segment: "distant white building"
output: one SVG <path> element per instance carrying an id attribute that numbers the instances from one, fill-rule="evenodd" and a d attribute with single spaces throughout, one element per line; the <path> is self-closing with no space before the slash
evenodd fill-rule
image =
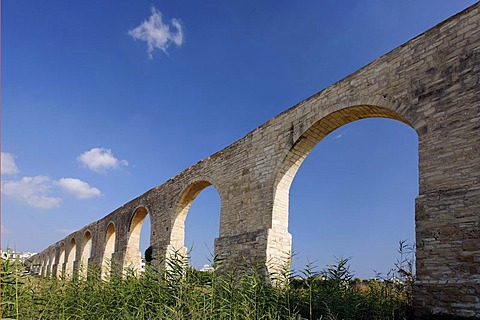
<path id="1" fill-rule="evenodd" d="M 0 250 L 2 259 L 7 259 L 13 261 L 18 260 L 23 263 L 29 258 L 35 255 L 37 253 L 27 252 L 19 252 L 7 249 L 6 251 Z"/>
<path id="2" fill-rule="evenodd" d="M 214 271 L 214 267 L 207 264 L 206 264 L 200 269 L 199 270 L 199 271 L 206 272 L 212 272 Z"/>

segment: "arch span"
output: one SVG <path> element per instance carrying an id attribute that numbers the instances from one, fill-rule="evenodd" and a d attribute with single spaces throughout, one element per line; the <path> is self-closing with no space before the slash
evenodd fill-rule
<path id="1" fill-rule="evenodd" d="M 292 236 L 292 270 L 302 270 L 310 261 L 323 268 L 339 257 L 347 257 L 351 259 L 349 263 L 356 277 L 365 279 L 376 275 L 373 269 L 382 274 L 388 274 L 397 258 L 398 241 L 404 239 L 412 245 L 415 241 L 415 200 L 418 195 L 418 136 L 415 130 L 400 121 L 383 118 L 368 118 L 350 122 L 327 135 L 310 152 L 300 167 L 289 190 L 288 231 Z"/>
<path id="2" fill-rule="evenodd" d="M 216 191 L 220 198 L 221 203 L 221 196 L 214 184 L 208 180 L 200 179 L 188 184 L 181 193 L 176 204 L 170 242 L 171 248 L 170 254 L 179 253 L 185 257 L 187 253 L 187 249 L 185 245 L 185 222 L 192 204 L 199 194 L 208 187 L 213 187 Z"/>
<path id="3" fill-rule="evenodd" d="M 79 276 L 84 277 L 86 277 L 88 270 L 89 260 L 91 256 L 92 244 L 92 235 L 90 231 L 91 230 L 86 230 L 83 236 L 82 243 L 80 260 L 79 267 Z"/>
<path id="4" fill-rule="evenodd" d="M 58 250 L 58 258 L 56 259 L 56 263 L 54 267 L 54 275 L 58 277 L 59 277 L 63 276 L 64 272 L 64 268 L 65 256 L 65 246 L 64 242 L 61 242 L 59 247 Z"/>
<path id="5" fill-rule="evenodd" d="M 354 121 L 369 118 L 387 118 L 403 122 L 412 128 L 412 124 L 398 113 L 386 107 L 362 103 L 351 105 L 342 103 L 330 112 L 322 110 L 307 118 L 301 118 L 302 122 L 297 122 L 290 128 L 289 139 L 284 149 L 280 154 L 279 163 L 274 167 L 273 194 L 271 217 L 266 223 L 269 230 L 266 253 L 267 267 L 270 273 L 282 268 L 287 264 L 290 258 L 292 242 L 292 237 L 288 230 L 289 200 L 289 191 L 294 178 L 301 165 L 313 148 L 325 137 L 330 133 L 344 125 Z M 399 104 L 393 103 L 398 108 Z M 359 99 L 351 99 L 357 101 Z"/>
<path id="6" fill-rule="evenodd" d="M 348 123 L 359 120 L 369 118 L 388 118 L 402 122 L 412 127 L 410 123 L 396 112 L 386 108 L 382 107 L 367 105 L 358 105 L 344 108 L 333 112 L 322 117 L 316 121 L 310 126 L 293 142 L 291 146 L 284 151 L 283 159 L 277 167 L 275 176 L 272 217 L 270 228 L 284 230 L 288 229 L 289 190 L 293 180 L 299 168 L 312 149 L 325 137 L 333 131 Z"/>
<path id="7" fill-rule="evenodd" d="M 49 256 L 48 251 L 44 253 L 42 257 L 42 261 L 41 276 L 45 277 L 49 275 L 49 273 L 48 269 L 50 264 L 50 260 Z"/>
<path id="8" fill-rule="evenodd" d="M 48 255 L 48 259 L 49 259 L 46 271 L 46 275 L 49 276 L 54 276 L 54 267 L 56 255 L 56 251 L 55 247 L 51 247 L 50 251 Z"/>
<path id="9" fill-rule="evenodd" d="M 115 262 L 114 259 L 114 254 L 116 247 L 116 231 L 114 223 L 110 222 L 106 230 L 105 237 L 105 245 L 103 253 L 103 257 L 101 269 L 102 277 L 104 280 L 114 267 Z"/>
<path id="10" fill-rule="evenodd" d="M 65 264 L 65 275 L 68 276 L 74 276 L 74 265 L 77 258 L 76 257 L 76 251 L 77 247 L 76 246 L 76 242 L 75 238 L 72 237 L 70 241 L 68 249 L 68 253 L 65 258 L 66 259 Z"/>
<path id="11" fill-rule="evenodd" d="M 142 271 L 142 254 L 140 248 L 140 241 L 141 231 L 146 218 L 149 213 L 148 209 L 142 206 L 137 208 L 133 213 L 130 219 L 128 235 L 128 240 L 126 252 L 124 260 L 124 268 L 131 268 L 135 271 Z"/>

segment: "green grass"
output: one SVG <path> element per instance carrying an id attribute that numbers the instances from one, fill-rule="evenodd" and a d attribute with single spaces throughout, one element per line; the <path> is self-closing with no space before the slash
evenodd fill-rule
<path id="1" fill-rule="evenodd" d="M 318 273 L 311 265 L 297 275 L 292 274 L 287 266 L 279 273 L 271 276 L 277 280 L 270 282 L 263 281 L 262 273 L 252 270 L 205 273 L 189 268 L 181 256 L 169 261 L 167 271 L 158 271 L 150 267 L 140 276 L 128 271 L 123 275 L 113 275 L 104 281 L 100 280 L 99 272 L 89 270 L 88 279 L 42 278 L 24 275 L 22 264 L 2 260 L 1 280 L 2 304 L 2 318 L 21 319 L 197 319 L 367 319 L 411 319 L 410 287 L 407 282 L 397 283 L 386 281 L 363 281 L 354 279 L 348 268 L 348 260 L 341 259 Z"/>

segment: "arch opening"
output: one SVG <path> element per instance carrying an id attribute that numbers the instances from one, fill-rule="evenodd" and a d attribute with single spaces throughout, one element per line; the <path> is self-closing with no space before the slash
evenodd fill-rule
<path id="1" fill-rule="evenodd" d="M 106 231 L 105 244 L 101 270 L 102 274 L 102 278 L 105 279 L 110 272 L 114 266 L 114 254 L 115 250 L 116 230 L 112 221 L 108 226 Z"/>
<path id="2" fill-rule="evenodd" d="M 92 243 L 92 239 L 91 232 L 87 230 L 84 235 L 83 240 L 83 245 L 80 260 L 79 275 L 83 277 L 87 276 L 88 270 L 88 263 L 90 256 L 91 258 Z"/>
<path id="3" fill-rule="evenodd" d="M 49 267 L 50 269 L 50 254 L 49 256 L 47 252 L 47 254 L 44 258 L 43 262 L 44 262 L 41 275 L 45 277 L 49 276 L 50 274 Z"/>
<path id="4" fill-rule="evenodd" d="M 292 267 L 300 270 L 309 262 L 316 261 L 321 268 L 335 262 L 335 258 L 352 258 L 352 269 L 356 269 L 359 276 L 371 276 L 364 271 L 370 260 L 370 270 L 385 271 L 384 266 L 373 265 L 375 254 L 384 255 L 384 263 L 386 259 L 393 268 L 398 241 L 406 239 L 410 243 L 415 243 L 414 216 L 414 208 L 415 198 L 418 194 L 418 136 L 407 121 L 392 111 L 384 108 L 368 106 L 358 106 L 344 109 L 333 113 L 316 122 L 299 137 L 287 153 L 281 166 L 276 181 L 272 222 L 272 228 L 288 234 L 292 232 L 294 256 Z M 376 144 L 371 135 L 385 135 L 375 130 L 368 132 L 366 136 L 355 137 L 366 128 L 375 129 L 371 122 L 381 123 L 388 134 L 392 129 L 400 136 L 389 149 L 369 149 L 368 142 Z M 405 199 L 405 175 L 400 174 L 404 169 L 398 170 L 398 162 L 394 163 L 399 154 L 394 152 L 404 140 L 409 140 L 409 152 L 414 151 L 408 158 L 409 168 L 407 199 Z M 332 146 L 348 143 L 343 149 L 334 150 Z M 391 255 L 381 254 L 387 247 L 391 250 Z M 304 165 L 304 169 L 298 170 L 308 155 L 311 155 Z M 398 210 L 400 206 L 405 211 L 403 217 Z M 355 138 L 365 139 L 361 143 L 355 142 Z M 387 157 L 378 159 L 382 155 Z M 355 159 L 356 154 L 361 156 Z"/>
<path id="5" fill-rule="evenodd" d="M 43 272 L 45 263 L 45 260 L 43 256 L 40 256 L 39 261 L 39 266 L 38 270 L 37 275 L 42 276 L 43 276 Z"/>
<path id="6" fill-rule="evenodd" d="M 49 261 L 47 266 L 46 275 L 49 276 L 53 276 L 53 266 L 55 263 L 55 255 L 56 253 L 55 248 L 52 248 L 50 252 L 49 259 L 48 257 Z"/>
<path id="7" fill-rule="evenodd" d="M 146 250 L 150 245 L 150 232 L 151 228 L 149 214 L 148 210 L 144 207 L 141 207 L 136 209 L 131 218 L 129 228 L 127 248 L 124 261 L 124 267 L 133 269 L 134 271 L 141 272 L 144 270 L 145 264 L 145 254 Z M 146 233 L 148 233 L 148 241 L 146 241 L 147 236 Z M 150 260 L 151 256 L 146 258 Z"/>
<path id="8" fill-rule="evenodd" d="M 59 277 L 63 275 L 64 271 L 63 267 L 65 259 L 65 244 L 63 243 L 61 243 L 59 250 L 59 257 L 56 264 L 56 276 Z"/>
<path id="9" fill-rule="evenodd" d="M 46 261 L 44 256 L 41 256 L 40 259 L 40 265 L 38 275 L 40 276 L 44 276 L 45 264 Z"/>
<path id="10" fill-rule="evenodd" d="M 172 250 L 180 253 L 186 256 L 188 252 L 190 266 L 200 270 L 210 270 L 214 259 L 214 239 L 218 237 L 219 231 L 221 199 L 217 190 L 211 182 L 204 180 L 191 183 L 182 193 L 177 204 L 176 218 L 172 228 L 171 239 Z"/>
<path id="11" fill-rule="evenodd" d="M 74 265 L 76 258 L 76 243 L 75 238 L 72 238 L 69 245 L 69 249 L 68 253 L 65 257 L 65 274 L 68 276 L 72 276 L 74 273 Z"/>

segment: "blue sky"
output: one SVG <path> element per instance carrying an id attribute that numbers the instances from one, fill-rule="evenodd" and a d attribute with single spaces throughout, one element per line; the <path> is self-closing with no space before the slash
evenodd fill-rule
<path id="1" fill-rule="evenodd" d="M 189 166 L 229 145 L 272 117 L 356 70 L 475 2 L 471 1 L 263 1 L 32 1 L 5 0 L 2 5 L 2 249 L 9 245 L 19 250 L 39 251 L 73 231 L 104 216 L 130 200 L 181 172 Z M 414 199 L 418 192 L 417 136 L 413 129 L 392 120 L 371 119 L 352 123 L 338 129 L 317 145 L 301 167 L 291 187 L 290 230 L 294 239 L 295 267 L 300 268 L 310 260 L 322 267 L 333 262 L 334 256 L 352 257 L 351 267 L 359 277 L 373 276 L 373 270 L 386 273 L 395 261 L 398 240 L 414 241 Z M 187 218 L 187 246 L 194 245 L 192 262 L 198 266 L 204 264 L 218 230 L 220 200 L 214 188 L 210 187 L 202 192 L 194 202 Z"/>

